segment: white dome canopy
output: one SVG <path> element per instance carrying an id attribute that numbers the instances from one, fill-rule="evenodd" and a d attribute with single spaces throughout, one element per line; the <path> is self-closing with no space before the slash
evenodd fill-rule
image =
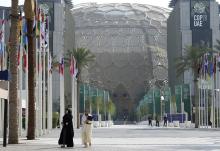
<path id="1" fill-rule="evenodd" d="M 167 54 L 166 47 L 167 33 L 166 21 L 170 11 L 167 9 L 149 5 L 141 4 L 127 4 L 129 3 L 119 4 L 116 3 L 108 4 L 84 3 L 86 4 L 76 5 L 73 11 L 75 21 L 76 43 L 76 47 L 82 47 L 90 49 L 96 56 L 96 61 L 91 64 L 86 75 L 84 73 L 84 80 L 97 81 L 101 81 L 103 87 L 110 90 L 116 95 L 119 87 L 124 88 L 124 92 L 118 92 L 119 94 L 114 96 L 122 94 L 126 96 L 126 100 L 131 104 L 129 108 L 124 109 L 130 112 L 143 95 L 145 90 L 149 88 L 148 80 L 154 79 L 167 79 Z M 123 113 L 118 113 L 119 117 Z M 115 101 L 121 97 L 117 97 L 116 99 Z M 162 64 L 165 67 L 161 67 Z"/>

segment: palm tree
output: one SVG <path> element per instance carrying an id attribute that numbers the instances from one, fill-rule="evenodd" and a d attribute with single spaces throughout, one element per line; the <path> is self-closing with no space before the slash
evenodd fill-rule
<path id="1" fill-rule="evenodd" d="M 75 56 L 74 57 L 76 61 L 76 68 L 78 69 L 77 80 L 77 127 L 78 129 L 80 125 L 79 112 L 80 89 L 81 76 L 81 72 L 83 68 L 88 67 L 89 63 L 95 60 L 95 56 L 93 55 L 89 49 L 83 48 L 78 48 L 74 49 L 70 51 L 70 49 L 67 53 L 67 56 L 66 61 L 67 59 L 69 63 L 70 62 L 71 56 Z"/>
<path id="2" fill-rule="evenodd" d="M 196 47 L 191 46 L 187 46 L 185 49 L 186 51 L 184 55 L 177 58 L 176 63 L 176 67 L 177 77 L 185 71 L 191 69 L 193 74 L 194 91 L 194 95 L 195 109 L 195 128 L 198 128 L 199 122 L 199 109 L 198 84 L 198 79 L 199 75 L 198 70 L 200 63 L 201 57 L 205 55 L 204 54 L 211 52 L 211 49 L 204 46 L 194 46 Z"/>
<path id="3" fill-rule="evenodd" d="M 18 0 L 12 0 L 11 3 L 11 19 L 10 38 L 10 52 L 9 50 L 10 65 L 11 79 L 9 85 L 9 109 L 9 136 L 8 143 L 11 144 L 18 144 L 18 98 L 17 93 L 18 89 L 17 70 L 17 47 L 19 31 L 18 30 L 18 15 L 19 17 L 18 10 Z"/>
<path id="4" fill-rule="evenodd" d="M 27 33 L 28 41 L 28 82 L 28 125 L 27 138 L 28 140 L 32 140 L 35 139 L 35 53 L 34 46 L 33 41 L 34 43 L 33 30 L 33 23 L 35 14 L 34 9 L 34 0 L 25 0 L 24 5 L 25 19 L 26 17 L 27 23 L 27 29 L 28 35 Z"/>

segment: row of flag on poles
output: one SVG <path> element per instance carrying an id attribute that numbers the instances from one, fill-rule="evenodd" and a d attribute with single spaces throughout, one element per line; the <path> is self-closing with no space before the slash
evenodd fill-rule
<path id="1" fill-rule="evenodd" d="M 49 20 L 48 16 L 44 14 L 43 10 L 40 8 L 36 8 L 36 14 L 33 25 L 33 31 L 38 39 L 39 39 L 36 44 L 37 44 L 37 49 L 42 52 L 49 48 Z M 18 67 L 22 62 L 23 64 L 23 71 L 26 72 L 28 64 L 27 58 L 28 50 L 28 45 L 27 28 L 27 24 L 26 20 L 23 15 L 22 17 L 22 12 L 20 11 L 18 26 L 19 31 L 18 38 L 18 46 L 17 57 L 18 61 L 17 63 Z M 6 47 L 7 43 L 6 42 L 10 42 L 10 38 L 9 37 L 8 41 L 5 39 L 5 29 L 6 23 L 10 22 L 10 20 L 6 19 L 5 13 L 3 13 L 2 17 L 0 20 L 0 68 L 1 68 L 4 55 L 3 57 Z M 70 66 L 70 75 L 76 78 L 78 71 L 76 65 L 76 60 L 73 55 L 72 57 L 71 55 L 69 62 Z M 59 73 L 64 76 L 64 58 L 62 57 L 59 62 Z M 49 71 L 52 72 L 53 65 L 52 64 L 52 60 L 50 57 L 48 68 Z M 42 62 L 38 61 L 37 67 L 38 73 L 42 68 Z"/>
<path id="2" fill-rule="evenodd" d="M 76 64 L 76 60 L 74 56 L 71 56 L 69 60 L 70 67 L 69 68 L 70 73 L 71 77 L 72 77 L 76 78 L 78 71 Z M 64 64 L 64 60 L 63 56 L 60 60 L 59 65 L 59 71 L 60 75 L 64 75 L 64 66 L 65 62 Z"/>
<path id="3" fill-rule="evenodd" d="M 203 78 L 206 79 L 210 77 L 216 76 L 216 72 L 219 71 L 220 71 L 220 53 L 216 54 L 211 53 L 207 53 L 199 59 L 198 69 L 198 73 L 202 79 Z"/>

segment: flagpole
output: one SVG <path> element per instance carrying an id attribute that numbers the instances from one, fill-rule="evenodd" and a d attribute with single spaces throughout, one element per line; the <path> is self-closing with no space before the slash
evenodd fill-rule
<path id="1" fill-rule="evenodd" d="M 39 70 L 39 122 L 38 120 L 39 126 L 39 134 L 41 137 L 42 133 L 42 98 L 43 100 L 42 95 L 42 55 L 41 40 L 41 36 L 39 36 L 40 38 L 39 37 L 40 42 L 39 40 L 40 45 L 39 52 L 39 62 L 38 64 L 39 68 L 38 66 Z M 40 20 L 40 25 L 41 23 L 41 18 Z M 40 35 L 41 33 L 41 28 L 40 30 Z"/>
<path id="2" fill-rule="evenodd" d="M 72 89 L 71 96 L 72 109 L 73 119 L 73 124 L 74 128 L 76 125 L 74 125 L 74 121 L 77 119 L 75 119 L 74 108 L 75 107 L 74 100 L 74 94 L 75 96 L 74 91 L 74 79 L 72 73 L 71 73 L 70 77 L 71 75 L 71 91 Z"/>
<path id="3" fill-rule="evenodd" d="M 52 128 L 52 74 L 50 70 L 49 73 L 49 78 L 47 79 L 49 79 L 48 83 L 49 81 L 48 88 L 49 86 L 48 91 L 49 94 L 47 95 L 49 96 L 48 101 L 48 126 L 49 130 L 52 130 L 53 126 Z M 51 61 L 51 56 L 49 52 L 49 51 L 48 49 L 48 53 L 50 61 L 50 69 L 52 65 L 51 66 L 52 59 Z"/>
<path id="4" fill-rule="evenodd" d="M 5 11 L 3 8 L 3 12 L 2 17 L 3 18 L 2 31 L 3 32 L 2 35 L 2 41 L 1 39 L 0 43 L 2 47 L 2 50 L 0 50 L 0 70 L 4 69 L 2 70 L 4 70 L 5 67 L 4 62 L 5 62 L 4 59 L 5 61 L 4 55 L 5 57 L 4 53 L 5 49 L 5 38 L 4 36 L 5 32 L 5 28 L 4 23 L 5 25 L 4 21 L 5 17 L 4 18 L 5 14 L 4 16 L 5 12 Z M 1 100 L 4 100 L 0 98 L 0 121 L 1 119 L 0 124 L 0 133 L 1 135 L 3 131 L 3 127 L 2 124 L 3 126 L 3 122 L 4 116 L 3 118 L 4 113 L 3 115 L 4 107 L 4 103 L 2 102 L 5 102 Z"/>
<path id="5" fill-rule="evenodd" d="M 39 113 L 39 106 L 40 108 L 39 103 L 39 59 L 38 61 L 39 55 L 38 40 L 40 39 L 36 38 L 36 53 L 35 51 L 36 57 L 35 55 L 36 62 L 36 66 L 35 64 L 36 70 L 36 86 L 35 90 L 36 102 L 36 134 L 38 137 L 40 129 L 39 126 L 40 128 L 40 126 L 38 121 L 40 120 Z M 35 23 L 38 24 L 38 22 Z"/>
<path id="6" fill-rule="evenodd" d="M 52 129 L 53 128 L 52 121 L 52 117 L 53 119 L 52 115 L 53 111 L 52 112 L 53 103 L 52 105 L 53 100 L 52 93 L 53 95 L 52 88 L 52 78 L 53 76 L 51 71 L 50 76 L 50 100 L 49 111 L 48 111 L 50 115 L 50 123 L 49 121 L 50 125 L 49 126 L 51 127 L 48 127 Z M 52 58 L 51 61 L 52 63 Z M 57 123 L 56 122 L 56 124 L 57 124 Z"/>
<path id="7" fill-rule="evenodd" d="M 83 110 L 85 113 L 85 82 L 83 85 Z"/>
<path id="8" fill-rule="evenodd" d="M 28 121 L 29 115 L 28 111 L 29 113 L 28 109 L 29 105 L 28 104 L 29 100 L 28 102 L 28 93 L 29 95 L 28 88 L 28 66 L 27 68 L 28 64 L 28 45 L 26 39 L 27 41 L 27 37 L 28 36 L 24 35 L 25 40 L 23 39 L 25 41 L 26 49 L 25 51 L 24 49 L 22 50 L 26 52 L 22 54 L 24 55 L 24 61 L 26 61 L 24 65 L 25 65 L 25 95 L 26 93 L 25 100 L 26 105 L 25 112 L 25 123 L 26 135 L 28 134 L 27 129 L 28 131 Z M 27 26 L 26 19 L 23 20 L 24 24 L 24 31 L 22 32 L 26 32 L 22 34 L 26 34 L 27 32 Z"/>
<path id="9" fill-rule="evenodd" d="M 206 97 L 205 101 L 206 99 L 205 104 L 205 123 L 207 129 L 208 127 L 208 122 L 207 124 L 208 118 L 208 101 L 209 103 L 208 96 L 208 85 L 206 88 Z"/>
<path id="10" fill-rule="evenodd" d="M 203 95 L 203 101 L 202 99 L 203 103 L 202 101 L 203 105 L 203 110 L 204 108 L 203 113 L 203 124 L 205 127 L 206 123 L 206 84 L 204 84 L 204 88 L 203 93 L 204 97 Z"/>
<path id="11" fill-rule="evenodd" d="M 70 60 L 71 61 L 70 64 L 70 70 L 71 84 L 71 99 L 72 107 L 73 121 L 73 126 L 76 127 L 75 122 L 77 119 L 75 113 L 75 92 L 74 94 L 75 90 L 74 75 L 75 68 L 74 63 L 75 65 L 75 60 L 74 60 L 72 55 L 69 57 L 71 57 Z"/>
<path id="12" fill-rule="evenodd" d="M 28 106 L 29 108 L 28 101 L 29 103 L 28 98 L 28 93 L 29 95 L 28 88 L 28 67 L 27 69 L 28 61 L 28 56 L 27 58 L 28 54 L 28 51 L 26 53 L 26 57 L 25 55 L 26 59 L 26 65 L 25 69 L 26 67 L 25 72 L 26 70 L 25 77 L 25 84 L 26 92 L 25 90 L 26 94 L 26 99 L 25 104 L 26 102 L 25 116 L 25 121 L 26 135 L 28 132 L 27 133 L 28 126 L 28 117 L 29 119 L 28 110 Z M 28 50 L 28 48 L 26 49 Z"/>
<path id="13" fill-rule="evenodd" d="M 48 68 L 47 72 L 48 70 L 47 75 L 48 75 L 47 78 L 47 82 L 48 80 L 47 85 L 48 89 L 47 90 L 47 94 L 48 98 L 47 103 L 48 103 L 47 108 L 48 106 L 47 113 L 47 120 L 48 126 L 46 127 L 50 130 L 52 130 L 52 103 L 51 88 L 52 90 L 51 84 L 51 80 L 50 80 L 52 75 L 50 71 L 51 65 L 51 58 L 49 48 L 49 28 L 50 30 L 49 25 L 49 18 L 48 15 L 46 20 L 48 28 L 47 29 L 47 37 L 46 35 L 47 43 L 47 57 L 48 63 L 47 70 Z"/>
<path id="14" fill-rule="evenodd" d="M 198 105 L 199 111 L 199 125 L 198 125 L 200 128 L 200 120 L 201 116 L 200 118 L 201 114 L 201 102 L 200 104 L 201 100 L 201 95 L 202 85 L 202 81 L 201 83 L 202 78 L 200 76 L 199 86 L 200 84 L 199 91 L 199 107 Z M 195 86 L 194 85 L 194 87 L 195 87 Z M 194 91 L 194 93 L 195 93 L 195 92 Z"/>
<path id="15" fill-rule="evenodd" d="M 153 91 L 152 89 L 153 93 L 153 119 L 156 120 L 155 113 L 155 105 L 154 92 L 154 84 L 153 86 Z"/>
<path id="16" fill-rule="evenodd" d="M 75 121 L 75 125 L 77 125 L 77 104 L 78 106 L 77 101 L 78 96 L 76 96 L 80 94 L 77 93 L 77 87 L 78 85 L 77 80 L 78 79 L 74 78 L 74 88 L 75 100 L 74 98 L 75 102 L 74 100 L 75 104 L 75 114 L 76 120 Z M 74 75 L 74 77 L 75 77 L 75 76 Z"/>
<path id="17" fill-rule="evenodd" d="M 190 120 L 192 123 L 192 101 L 191 94 L 192 96 L 191 91 L 192 87 L 191 89 L 191 82 L 189 85 L 190 93 L 189 91 L 190 95 L 189 98 L 190 96 Z"/>
<path id="18" fill-rule="evenodd" d="M 214 62 L 215 60 L 212 55 L 212 59 L 214 60 L 213 63 L 214 63 L 213 65 L 213 69 L 212 73 L 213 71 L 212 76 L 212 90 L 211 88 L 212 94 L 212 117 L 213 115 L 212 119 L 213 117 L 211 127 L 214 128 L 215 128 L 215 95 L 216 97 L 215 93 L 216 95 L 215 88 L 215 74 L 214 69 L 215 71 L 214 66 L 215 62 Z M 210 119 L 211 121 L 211 118 Z"/>
<path id="19" fill-rule="evenodd" d="M 183 108 L 182 95 L 182 85 L 180 85 L 181 87 L 181 108 L 182 120 L 182 124 L 183 122 Z"/>
<path id="20" fill-rule="evenodd" d="M 20 137 L 22 134 L 22 56 L 21 52 L 22 48 L 22 36 L 19 32 L 19 43 L 18 50 L 17 54 L 19 58 L 18 57 L 17 67 L 18 65 L 17 71 L 18 69 L 18 78 L 17 76 L 18 80 L 17 79 L 19 87 L 18 90 L 18 115 L 19 117 L 18 122 L 19 126 L 18 124 L 19 130 L 18 128 Z M 22 16 L 19 16 L 19 21 L 18 25 L 19 31 L 22 30 L 22 21 L 20 17 Z"/>
<path id="21" fill-rule="evenodd" d="M 23 53 L 21 53 L 22 51 L 22 41 L 19 45 L 19 52 L 18 52 L 20 57 L 19 60 L 19 66 L 18 71 L 19 69 L 19 80 L 18 80 L 20 92 L 19 101 L 19 132 L 21 137 L 22 135 L 22 71 L 23 73 L 22 68 L 22 61 Z"/>
<path id="22" fill-rule="evenodd" d="M 43 26 L 43 31 L 44 39 L 42 39 L 42 42 L 43 46 L 42 44 L 43 50 L 42 49 L 43 57 L 43 66 L 42 70 L 43 74 L 43 104 L 42 108 L 43 110 L 42 109 L 43 119 L 43 134 L 47 133 L 46 132 L 46 84 L 45 86 L 46 78 L 46 68 L 45 70 L 46 64 L 46 60 L 45 53 L 46 55 L 45 43 L 45 26 Z M 45 16 L 43 13 L 44 17 L 43 24 L 45 24 Z"/>
<path id="23" fill-rule="evenodd" d="M 170 123 L 172 123 L 172 117 L 171 113 L 172 103 L 171 104 L 172 100 L 172 99 L 170 87 L 169 88 L 169 95 L 170 107 Z"/>
<path id="24" fill-rule="evenodd" d="M 60 128 L 62 124 L 62 118 L 65 113 L 64 110 L 64 77 L 63 73 L 64 75 L 63 70 L 64 70 L 63 67 L 63 58 L 61 58 L 60 61 L 60 71 L 61 69 L 60 74 Z"/>
<path id="25" fill-rule="evenodd" d="M 216 56 L 216 80 L 217 78 L 216 82 L 216 86 L 218 90 L 217 93 L 218 91 L 217 96 L 217 103 L 216 101 L 217 105 L 217 110 L 216 108 L 217 114 L 216 112 L 217 116 L 217 128 L 219 128 L 219 116 L 220 118 L 219 113 L 220 113 L 219 111 L 219 107 L 220 95 L 219 96 L 220 83 L 219 85 L 220 78 L 219 74 L 220 70 L 219 72 L 220 68 L 219 66 L 219 71 L 217 67 L 218 61 L 219 58 L 220 60 L 220 55 L 218 56 Z"/>
<path id="26" fill-rule="evenodd" d="M 3 19 L 2 30 L 3 34 L 2 35 L 2 46 L 3 44 L 2 49 L 3 47 L 2 54 L 2 62 L 3 66 L 2 64 L 3 70 L 7 67 L 7 63 L 4 62 L 6 62 L 5 59 L 5 10 L 3 10 Z M 7 61 L 7 58 L 6 59 Z"/>

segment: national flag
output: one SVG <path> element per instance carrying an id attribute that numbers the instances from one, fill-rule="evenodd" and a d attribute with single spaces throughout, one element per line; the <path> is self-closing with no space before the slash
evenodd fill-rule
<path id="1" fill-rule="evenodd" d="M 41 11 L 39 7 L 37 10 L 36 26 L 37 26 L 36 29 L 36 36 L 39 36 L 40 35 L 40 31 L 41 19 Z"/>
<path id="2" fill-rule="evenodd" d="M 214 72 L 214 66 L 213 62 L 210 62 L 209 65 L 209 73 L 211 77 L 212 77 L 212 76 Z"/>
<path id="3" fill-rule="evenodd" d="M 27 54 L 25 50 L 23 50 L 23 67 L 25 73 L 27 69 Z"/>
<path id="4" fill-rule="evenodd" d="M 23 32 L 22 36 L 23 35 L 22 39 L 23 41 L 23 45 L 26 50 L 27 50 L 28 41 L 27 32 L 27 23 L 25 19 L 23 19 L 22 26 L 23 24 L 22 29 L 23 27 L 23 31 L 22 34 Z"/>
<path id="5" fill-rule="evenodd" d="M 3 57 L 4 52 L 5 48 L 4 50 L 5 46 L 5 38 L 4 40 L 5 33 L 5 11 L 3 10 L 2 18 L 1 22 L 0 35 L 0 57 Z"/>
<path id="6" fill-rule="evenodd" d="M 205 73 L 208 73 L 208 66 L 209 64 L 207 56 L 206 55 L 204 62 Z"/>
<path id="7" fill-rule="evenodd" d="M 45 17 L 43 13 L 44 12 L 41 12 L 41 16 L 40 25 L 40 29 L 41 39 L 44 41 L 45 41 Z M 44 43 L 45 43 L 45 42 L 41 42 Z"/>
<path id="8" fill-rule="evenodd" d="M 52 63 L 51 56 L 49 54 L 49 58 L 48 69 L 49 71 L 52 75 Z"/>
<path id="9" fill-rule="evenodd" d="M 217 58 L 217 65 L 219 69 L 220 72 L 220 53 Z"/>
<path id="10" fill-rule="evenodd" d="M 64 58 L 61 58 L 59 66 L 59 73 L 62 75 L 64 75 Z"/>
<path id="11" fill-rule="evenodd" d="M 23 21 L 22 23 L 22 14 L 20 10 L 19 20 L 18 23 L 18 27 L 19 33 L 18 38 L 19 42 L 18 46 L 17 59 L 17 63 L 18 67 L 20 64 L 21 50 L 20 50 L 22 46 L 23 40 L 22 41 L 23 35 L 22 37 L 23 33 L 23 28 L 22 30 L 23 26 L 22 28 L 23 23 L 22 25 Z"/>
<path id="12" fill-rule="evenodd" d="M 216 73 L 216 65 L 217 59 L 216 61 L 216 56 L 214 56 L 214 65 L 213 70 L 214 76 Z"/>
<path id="13" fill-rule="evenodd" d="M 4 31 L 0 30 L 0 41 L 2 41 L 3 37 L 3 32 Z"/>
<path id="14" fill-rule="evenodd" d="M 70 75 L 73 76 L 74 74 L 74 61 L 72 56 L 71 55 L 70 62 Z"/>

